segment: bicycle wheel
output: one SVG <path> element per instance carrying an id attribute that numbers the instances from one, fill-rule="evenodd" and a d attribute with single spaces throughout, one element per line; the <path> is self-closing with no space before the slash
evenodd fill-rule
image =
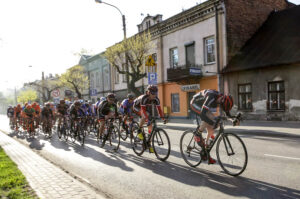
<path id="1" fill-rule="evenodd" d="M 124 127 L 127 127 L 127 129 L 123 127 L 123 121 L 119 123 L 120 135 L 123 141 L 125 141 L 126 140 L 128 136 L 127 131 L 128 133 L 128 126 L 127 125 Z"/>
<path id="2" fill-rule="evenodd" d="M 63 128 L 62 130 L 63 127 L 58 126 L 57 131 L 58 138 L 61 139 L 62 135 Z"/>
<path id="3" fill-rule="evenodd" d="M 133 137 L 133 131 L 137 131 L 139 128 L 139 124 L 137 122 L 133 121 L 131 125 L 131 128 L 129 128 L 129 134 L 127 135 L 130 135 L 130 139 L 134 138 Z"/>
<path id="4" fill-rule="evenodd" d="M 138 138 L 138 129 L 140 128 L 135 128 L 137 129 L 132 129 L 132 137 L 131 142 L 132 148 L 135 154 L 139 156 L 141 156 L 143 153 L 145 149 L 144 145 L 144 141 Z M 145 140 L 145 135 L 144 138 Z M 143 134 L 144 136 L 144 133 Z"/>
<path id="5" fill-rule="evenodd" d="M 62 134 L 65 141 L 68 141 L 68 138 L 69 130 L 66 129 L 64 125 L 62 128 Z"/>
<path id="6" fill-rule="evenodd" d="M 152 137 L 152 144 L 154 151 L 154 152 L 156 156 L 159 160 L 164 161 L 169 157 L 171 148 L 170 141 L 168 135 L 165 130 L 158 128 L 152 133 L 154 133 Z"/>
<path id="7" fill-rule="evenodd" d="M 108 140 L 110 145 L 113 150 L 117 151 L 119 147 L 120 143 L 120 133 L 119 129 L 115 124 L 108 135 Z"/>
<path id="8" fill-rule="evenodd" d="M 201 154 L 200 154 L 202 149 L 196 142 L 194 138 L 194 132 L 190 131 L 192 130 L 186 130 L 182 135 L 180 139 L 180 148 L 181 154 L 184 160 L 189 166 L 194 167 L 198 166 L 201 162 L 202 161 Z"/>
<path id="9" fill-rule="evenodd" d="M 83 126 L 78 125 L 76 129 L 76 133 L 78 142 L 83 146 L 84 144 L 85 136 L 85 132 L 83 128 L 81 127 Z"/>
<path id="10" fill-rule="evenodd" d="M 244 143 L 243 142 L 240 137 L 235 134 L 231 133 L 224 133 L 220 138 L 218 141 L 216 148 L 216 154 L 220 165 L 225 172 L 226 173 L 232 176 L 237 176 L 241 174 L 246 168 L 248 159 L 247 150 Z"/>

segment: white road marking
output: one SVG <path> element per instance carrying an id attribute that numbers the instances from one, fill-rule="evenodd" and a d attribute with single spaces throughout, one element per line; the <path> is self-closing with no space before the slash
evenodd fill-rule
<path id="1" fill-rule="evenodd" d="M 283 156 L 275 155 L 267 154 L 263 154 L 266 156 L 276 157 L 280 158 L 291 159 L 296 160 L 300 160 L 300 158 L 290 157 Z"/>

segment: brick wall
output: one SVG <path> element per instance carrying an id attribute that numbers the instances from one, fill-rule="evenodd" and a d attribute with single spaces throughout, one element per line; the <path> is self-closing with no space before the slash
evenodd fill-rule
<path id="1" fill-rule="evenodd" d="M 235 55 L 237 52 L 245 43 L 254 34 L 267 18 L 270 13 L 274 10 L 281 10 L 286 8 L 290 5 L 284 0 L 225 0 L 226 14 L 227 35 L 228 53 L 228 62 L 231 57 Z"/>

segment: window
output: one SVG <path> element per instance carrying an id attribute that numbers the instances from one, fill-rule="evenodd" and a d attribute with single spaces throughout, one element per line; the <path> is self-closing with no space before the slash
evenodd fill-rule
<path id="1" fill-rule="evenodd" d="M 194 67 L 195 65 L 195 44 L 193 41 L 192 43 L 185 46 L 186 48 L 186 66 L 189 67 Z"/>
<path id="2" fill-rule="evenodd" d="M 173 113 L 180 112 L 180 108 L 179 95 L 178 93 L 174 94 L 171 94 L 171 110 Z"/>
<path id="3" fill-rule="evenodd" d="M 99 87 L 100 87 L 100 79 L 99 72 L 96 72 L 96 86 Z"/>
<path id="4" fill-rule="evenodd" d="M 127 82 L 126 78 L 126 74 L 122 74 L 122 82 Z M 122 71 L 126 71 L 125 64 L 122 64 Z"/>
<path id="5" fill-rule="evenodd" d="M 204 42 L 205 46 L 205 56 L 204 54 L 205 60 L 205 64 L 208 64 L 215 63 L 215 41 L 214 37 L 208 37 L 210 38 L 205 38 Z"/>
<path id="6" fill-rule="evenodd" d="M 251 84 L 241 84 L 239 85 L 238 86 L 238 106 L 239 110 L 252 110 L 252 88 Z"/>
<path id="7" fill-rule="evenodd" d="M 118 84 L 119 82 L 119 74 L 116 68 L 114 67 L 113 66 L 113 71 L 115 82 L 115 84 Z"/>
<path id="8" fill-rule="evenodd" d="M 90 87 L 93 88 L 94 88 L 94 76 L 93 72 L 90 76 Z"/>
<path id="9" fill-rule="evenodd" d="M 151 23 L 149 22 L 151 21 L 147 21 L 146 24 L 146 29 L 150 28 Z"/>
<path id="10" fill-rule="evenodd" d="M 284 110 L 285 108 L 285 92 L 284 81 L 280 81 L 276 82 L 269 82 L 268 85 L 268 110 Z"/>
<path id="11" fill-rule="evenodd" d="M 170 50 L 170 66 L 171 68 L 175 68 L 178 67 L 178 48 L 173 48 L 171 49 Z"/>
<path id="12" fill-rule="evenodd" d="M 158 54 L 154 53 L 153 52 L 152 57 L 155 62 L 156 64 L 157 62 L 157 55 Z"/>

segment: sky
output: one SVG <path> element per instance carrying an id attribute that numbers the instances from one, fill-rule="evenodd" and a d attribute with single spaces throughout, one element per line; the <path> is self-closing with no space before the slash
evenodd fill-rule
<path id="1" fill-rule="evenodd" d="M 113 7 L 103 4 L 96 3 L 94 0 L 50 0 L 0 0 L 0 91 L 15 87 L 20 88 L 24 82 L 34 81 L 41 78 L 42 70 L 47 74 L 60 74 L 65 72 L 69 68 L 79 63 L 79 57 L 73 54 L 80 52 L 83 48 L 94 54 L 105 51 L 106 48 L 122 40 L 123 38 L 122 19 L 120 13 Z M 206 0 L 154 0 L 150 1 L 142 0 L 104 0 L 106 2 L 117 6 L 126 17 L 127 35 L 129 37 L 137 33 L 137 26 L 147 14 L 153 15 L 162 14 L 163 20 Z M 300 4 L 300 0 L 290 0 L 296 4 Z"/>

